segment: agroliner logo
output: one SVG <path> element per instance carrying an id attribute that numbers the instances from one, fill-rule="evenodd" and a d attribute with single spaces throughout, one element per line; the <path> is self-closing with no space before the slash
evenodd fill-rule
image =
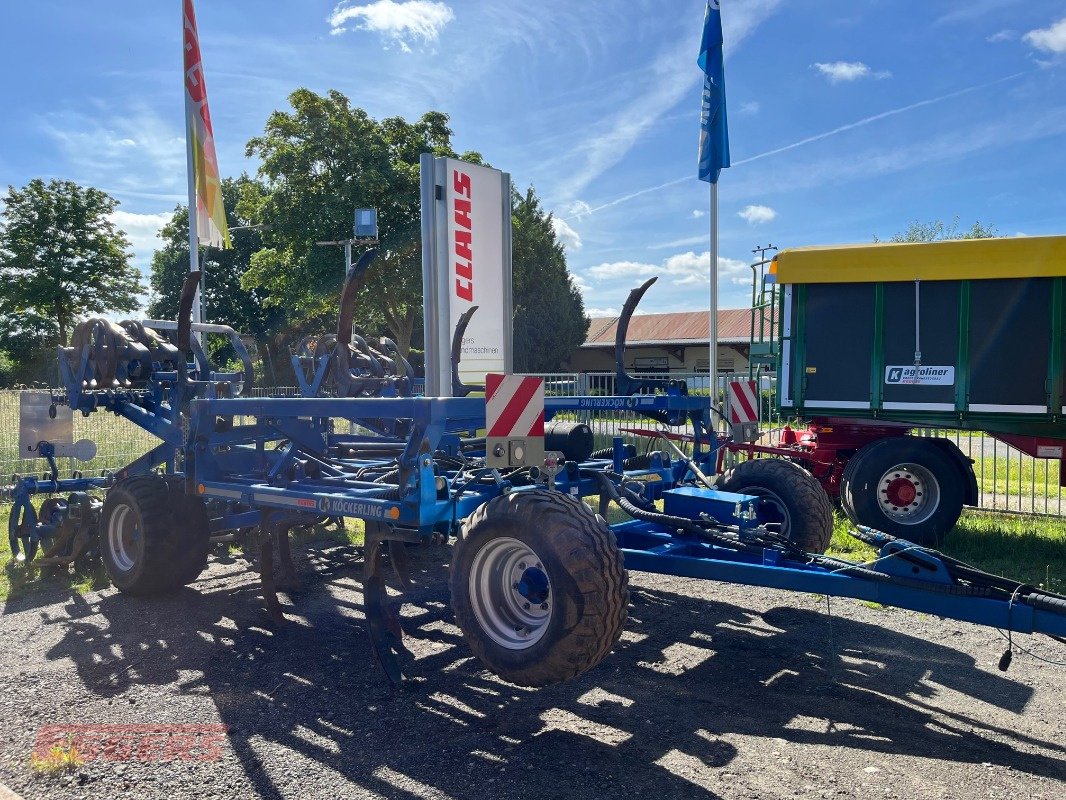
<path id="1" fill-rule="evenodd" d="M 954 385 L 954 366 L 925 366 L 901 365 L 901 366 L 886 366 L 885 383 L 891 385 L 919 385 L 950 386 Z"/>

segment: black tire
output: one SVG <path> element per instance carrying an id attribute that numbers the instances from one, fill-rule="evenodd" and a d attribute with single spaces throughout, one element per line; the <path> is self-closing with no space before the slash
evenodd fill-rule
<path id="1" fill-rule="evenodd" d="M 848 519 L 855 521 L 856 514 L 850 498 L 844 488 L 854 480 L 854 471 L 857 465 L 860 461 L 857 451 L 847 462 L 841 476 L 839 497 L 840 509 Z"/>
<path id="2" fill-rule="evenodd" d="M 621 634 L 627 614 L 628 580 L 619 548 L 605 521 L 582 501 L 557 491 L 519 491 L 491 499 L 463 521 L 462 532 L 454 548 L 450 573 L 450 586 L 455 619 L 472 651 L 492 671 L 509 682 L 524 686 L 539 687 L 567 680 L 595 666 L 609 653 Z"/>
<path id="3" fill-rule="evenodd" d="M 806 552 L 825 553 L 832 535 L 832 508 L 828 497 L 821 485 L 807 470 L 792 462 L 775 458 L 745 460 L 726 472 L 719 485 L 725 491 L 758 496 L 762 499 L 757 513 L 760 523 L 775 523 L 787 538 Z"/>
<path id="4" fill-rule="evenodd" d="M 205 501 L 201 497 L 185 494 L 185 478 L 178 476 L 166 476 L 170 493 L 176 533 L 181 542 L 175 554 L 174 579 L 177 586 L 187 585 L 195 581 L 206 568 L 210 549 L 210 518 Z"/>
<path id="5" fill-rule="evenodd" d="M 179 493 L 172 481 L 157 475 L 145 475 L 125 479 L 112 487 L 107 493 L 100 517 L 99 532 L 101 557 L 112 583 L 122 592 L 137 595 L 156 594 L 174 590 L 194 580 L 205 566 L 209 535 L 206 513 L 202 500 Z"/>
<path id="6" fill-rule="evenodd" d="M 844 472 L 841 488 L 845 512 L 852 521 L 927 546 L 937 547 L 958 521 L 964 502 L 964 480 L 958 465 L 933 442 L 919 437 L 905 436 L 874 442 L 864 447 L 853 456 Z"/>

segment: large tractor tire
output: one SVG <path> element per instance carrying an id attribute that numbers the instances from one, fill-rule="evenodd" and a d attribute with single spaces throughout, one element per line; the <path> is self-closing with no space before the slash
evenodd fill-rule
<path id="1" fill-rule="evenodd" d="M 156 594 L 174 590 L 195 580 L 206 564 L 210 535 L 206 510 L 200 498 L 186 496 L 172 481 L 157 475 L 145 475 L 125 479 L 108 490 L 100 517 L 99 530 L 101 556 L 112 583 L 122 592 L 137 595 Z"/>
<path id="2" fill-rule="evenodd" d="M 851 458 L 843 474 L 841 484 L 842 507 L 852 521 L 927 546 L 937 547 L 958 520 L 964 503 L 965 480 L 958 464 L 932 441 L 918 437 L 905 436 L 873 442 L 860 450 Z"/>
<path id="3" fill-rule="evenodd" d="M 467 517 L 453 553 L 450 576 L 452 603 L 457 622 L 474 654 L 493 672 L 513 684 L 538 687 L 567 680 L 595 666 L 609 653 L 621 634 L 627 614 L 628 580 L 619 548 L 605 522 L 582 501 L 557 491 L 519 491 L 494 498 Z"/>
<path id="4" fill-rule="evenodd" d="M 823 553 L 828 547 L 831 538 L 833 520 L 831 504 L 825 490 L 810 473 L 798 465 L 782 459 L 764 458 L 744 461 L 725 473 L 718 486 L 726 491 L 760 497 L 757 513 L 759 523 L 775 526 L 777 530 L 806 552 Z"/>

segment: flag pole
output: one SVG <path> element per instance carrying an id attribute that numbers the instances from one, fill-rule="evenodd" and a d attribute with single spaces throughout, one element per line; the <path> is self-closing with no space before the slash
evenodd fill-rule
<path id="1" fill-rule="evenodd" d="M 199 268 L 196 194 L 195 181 L 195 168 L 193 150 L 193 138 L 187 125 L 186 135 L 187 145 L 188 201 L 189 235 L 189 272 L 195 272 Z M 200 289 L 198 285 L 195 293 L 192 308 L 192 322 L 202 322 Z"/>
<path id="2" fill-rule="evenodd" d="M 701 110 L 698 171 L 698 178 L 709 182 L 710 227 L 709 272 L 708 371 L 712 406 L 718 408 L 718 384 L 717 361 L 718 331 L 717 321 L 718 299 L 718 182 L 722 169 L 730 166 L 723 57 L 724 44 L 721 17 L 721 0 L 707 0 L 700 50 L 696 63 L 704 74 L 704 86 Z"/>
<path id="3" fill-rule="evenodd" d="M 711 390 L 712 404 L 717 407 L 717 303 L 718 265 L 718 186 L 717 181 L 710 183 L 710 221 L 709 312 L 709 383 Z"/>
<path id="4" fill-rule="evenodd" d="M 190 98 L 188 88 L 188 72 L 184 67 L 182 73 L 182 94 L 185 104 L 187 167 L 188 189 L 189 251 L 189 272 L 195 272 L 199 268 L 196 193 L 196 176 L 193 132 L 190 123 Z M 196 323 L 202 321 L 200 289 L 198 284 L 193 300 L 192 309 L 192 321 Z M 188 49 L 187 34 L 185 30 L 189 22 L 187 18 L 184 0 L 180 3 L 182 11 L 183 43 L 183 66 L 186 64 L 184 50 Z"/>

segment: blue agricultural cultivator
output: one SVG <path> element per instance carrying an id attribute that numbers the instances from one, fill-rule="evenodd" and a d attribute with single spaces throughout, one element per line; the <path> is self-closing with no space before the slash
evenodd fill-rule
<path id="1" fill-rule="evenodd" d="M 151 451 L 110 476 L 59 478 L 50 442 L 39 442 L 38 453 L 52 464 L 49 476 L 22 479 L 8 489 L 16 501 L 10 531 L 13 552 L 32 558 L 40 541 L 48 545 L 45 563 L 67 563 L 96 548 L 116 588 L 131 595 L 165 592 L 194 581 L 206 566 L 210 543 L 243 532 L 258 546 L 263 596 L 270 615 L 283 616 L 275 589 L 293 579 L 289 531 L 330 517 L 363 520 L 364 601 L 373 646 L 387 675 L 397 683 L 411 667 L 395 602 L 387 598 L 384 565 L 390 562 L 401 588 L 408 586 L 407 545 L 435 538 L 453 543 L 449 581 L 454 615 L 473 653 L 493 672 L 518 685 L 541 686 L 571 678 L 594 666 L 610 652 L 626 623 L 629 569 L 868 600 L 1013 631 L 1066 637 L 1066 598 L 973 568 L 934 550 L 866 528 L 853 533 L 881 551 L 874 562 L 858 564 L 826 556 L 832 517 L 828 498 L 812 475 L 786 459 L 754 459 L 719 474 L 720 438 L 710 397 L 690 395 L 683 381 L 646 380 L 626 374 L 618 358 L 617 396 L 547 397 L 531 378 L 476 387 L 460 384 L 453 342 L 453 397 L 416 396 L 414 371 L 391 341 L 354 337 L 351 324 L 356 293 L 373 255 L 368 252 L 346 277 L 335 334 L 303 341 L 292 359 L 303 397 L 249 397 L 253 365 L 237 334 L 223 325 L 193 324 L 189 314 L 199 274 L 189 274 L 175 322 L 112 323 L 96 319 L 80 324 L 72 346 L 59 351 L 63 387 L 49 401 L 84 414 L 111 411 L 161 440 Z M 608 449 L 594 450 L 593 428 L 578 419 L 589 410 L 628 412 L 652 424 L 644 453 L 616 438 Z M 235 373 L 215 370 L 199 340 L 201 334 L 226 336 L 244 367 Z M 618 326 L 617 351 L 622 355 L 628 321 L 651 281 L 630 294 Z M 612 504 L 627 519 L 610 525 L 604 520 Z M 468 314 L 454 334 L 461 341 Z M 33 495 L 49 496 L 36 510 Z M 500 386 L 517 386 L 508 398 Z"/>

